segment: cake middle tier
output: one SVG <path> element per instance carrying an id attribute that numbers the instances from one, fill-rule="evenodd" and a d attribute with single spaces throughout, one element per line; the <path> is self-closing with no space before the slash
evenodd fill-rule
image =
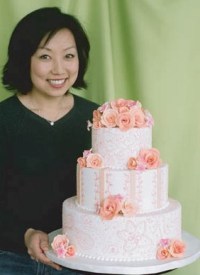
<path id="1" fill-rule="evenodd" d="M 164 208 L 168 205 L 168 164 L 164 164 L 157 168 L 142 171 L 134 170 L 121 170 L 106 168 L 89 168 L 77 166 L 77 203 L 81 208 L 96 212 L 102 202 L 110 195 L 118 195 L 122 196 L 124 200 L 131 202 L 136 208 L 138 213 L 146 213 L 158 210 Z"/>
<path id="2" fill-rule="evenodd" d="M 122 131 L 121 129 L 117 128 L 104 128 L 92 129 L 92 152 L 100 154 L 103 157 L 104 167 L 107 167 L 117 169 L 126 169 L 128 160 L 131 157 L 135 157 L 141 149 L 148 149 L 152 147 L 152 127 L 146 127 L 144 128 L 133 128 L 126 131 Z"/>

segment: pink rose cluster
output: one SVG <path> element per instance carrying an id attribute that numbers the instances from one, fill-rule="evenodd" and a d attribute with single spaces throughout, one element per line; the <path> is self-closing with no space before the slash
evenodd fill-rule
<path id="1" fill-rule="evenodd" d="M 162 260 L 172 258 L 179 258 L 183 256 L 186 248 L 185 244 L 182 240 L 172 239 L 161 239 L 158 245 L 157 251 L 157 255 L 156 256 L 158 260 Z"/>
<path id="2" fill-rule="evenodd" d="M 93 123 L 88 126 L 92 126 L 95 128 L 103 128 L 101 127 L 109 128 L 113 128 L 117 127 L 124 131 L 128 130 L 128 129 L 136 127 L 137 128 L 148 127 L 152 126 L 154 122 L 152 116 L 148 111 L 143 109 L 141 103 L 137 101 L 123 99 L 119 99 L 115 100 L 105 103 L 93 112 Z"/>
<path id="3" fill-rule="evenodd" d="M 103 220 L 110 220 L 119 215 L 129 216 L 133 216 L 136 212 L 136 208 L 133 204 L 126 200 L 124 200 L 122 196 L 118 194 L 119 195 L 111 195 L 106 198 L 101 204 L 97 212 Z"/>
<path id="4" fill-rule="evenodd" d="M 63 258 L 70 257 L 75 255 L 75 247 L 69 243 L 69 241 L 68 237 L 64 234 L 60 234 L 60 235 L 55 236 L 52 243 L 51 242 L 51 246 L 53 250 L 59 258 Z"/>
<path id="5" fill-rule="evenodd" d="M 141 149 L 137 157 L 130 157 L 127 164 L 127 168 L 131 170 L 139 170 L 152 169 L 156 168 L 161 164 L 160 153 L 156 148 L 151 148 L 149 149 Z"/>
<path id="6" fill-rule="evenodd" d="M 101 155 L 97 153 L 92 153 L 92 152 L 91 148 L 90 150 L 85 150 L 83 153 L 83 157 L 79 157 L 77 160 L 78 163 L 81 168 L 84 167 L 96 168 L 100 168 L 103 167 L 103 159 Z"/>

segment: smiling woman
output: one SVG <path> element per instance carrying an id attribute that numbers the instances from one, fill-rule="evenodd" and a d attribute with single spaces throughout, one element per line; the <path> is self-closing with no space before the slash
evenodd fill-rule
<path id="1" fill-rule="evenodd" d="M 73 106 L 73 97 L 69 92 L 70 87 L 72 87 L 78 76 L 79 66 L 78 51 L 77 53 L 76 43 L 72 32 L 65 28 L 64 28 L 56 32 L 47 42 L 47 35 L 43 38 L 38 48 L 31 58 L 31 62 L 30 75 L 32 83 L 32 88 L 28 95 L 19 95 L 18 97 L 22 104 L 26 106 L 26 107 L 47 120 L 53 125 L 55 121 L 67 114 Z"/>
<path id="2" fill-rule="evenodd" d="M 72 16 L 61 12 L 58 8 L 42 8 L 27 15 L 18 23 L 11 37 L 8 50 L 8 60 L 3 69 L 3 84 L 9 91 L 14 91 L 14 95 L 0 103 L 0 221 L 0 274 L 20 275 L 27 274 L 36 274 L 39 269 L 41 275 L 46 273 L 57 274 L 60 267 L 45 256 L 45 252 L 48 248 L 48 233 L 61 227 L 61 214 L 62 203 L 65 198 L 76 194 L 76 160 L 85 148 L 90 148 L 90 134 L 87 130 L 87 121 L 91 119 L 93 111 L 99 105 L 75 95 L 70 92 L 71 87 L 78 88 L 86 88 L 84 77 L 87 68 L 90 46 L 87 36 L 78 20 Z M 64 268 L 58 274 L 80 274 L 77 272 Z"/>
<path id="3" fill-rule="evenodd" d="M 48 95 L 56 95 L 57 97 L 56 88 L 61 93 L 65 94 L 77 79 L 79 66 L 78 55 L 75 40 L 73 34 L 67 29 L 62 29 L 57 32 L 47 43 L 46 41 L 46 37 L 42 40 L 37 50 L 31 59 L 31 78 L 33 85 L 32 93 L 36 90 L 44 91 L 46 94 L 51 93 Z"/>

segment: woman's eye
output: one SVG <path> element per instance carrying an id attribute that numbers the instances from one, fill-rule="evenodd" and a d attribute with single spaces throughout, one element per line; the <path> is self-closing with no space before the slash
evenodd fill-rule
<path id="1" fill-rule="evenodd" d="M 68 54 L 65 56 L 67 59 L 71 59 L 74 58 L 75 55 L 73 54 Z"/>
<path id="2" fill-rule="evenodd" d="M 46 60 L 50 59 L 50 56 L 48 55 L 42 55 L 41 54 L 40 59 Z"/>

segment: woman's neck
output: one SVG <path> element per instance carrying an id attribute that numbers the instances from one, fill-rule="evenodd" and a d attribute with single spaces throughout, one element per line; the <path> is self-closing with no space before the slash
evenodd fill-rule
<path id="1" fill-rule="evenodd" d="M 58 97 L 45 97 L 32 93 L 30 93 L 26 95 L 18 95 L 18 97 L 21 103 L 27 108 L 31 111 L 50 122 L 52 124 L 57 120 L 64 116 L 65 115 L 73 108 L 74 104 L 74 99 L 72 94 L 68 93 L 62 96 Z"/>

